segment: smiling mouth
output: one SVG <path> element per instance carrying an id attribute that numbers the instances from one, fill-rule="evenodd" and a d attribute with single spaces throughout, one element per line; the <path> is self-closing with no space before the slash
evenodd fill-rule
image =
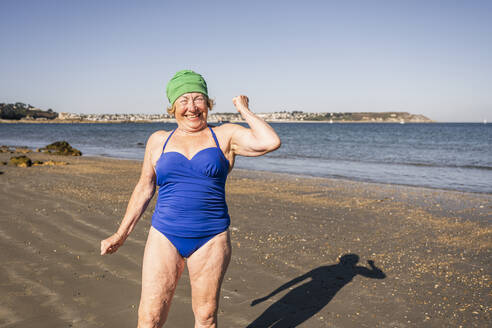
<path id="1" fill-rule="evenodd" d="M 201 117 L 201 113 L 196 113 L 198 114 L 189 114 L 185 116 L 189 119 L 193 119 Z"/>

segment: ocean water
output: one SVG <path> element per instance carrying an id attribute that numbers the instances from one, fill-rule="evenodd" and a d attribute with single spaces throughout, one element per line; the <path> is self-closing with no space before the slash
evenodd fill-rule
<path id="1" fill-rule="evenodd" d="M 396 184 L 483 193 L 492 193 L 492 125 L 476 123 L 435 123 L 429 124 L 353 123 L 273 123 L 272 125 L 282 139 L 282 146 L 279 150 L 261 157 L 252 158 L 238 157 L 236 161 L 236 167 L 240 168 L 325 177 L 330 177 L 372 182 Z M 103 156 L 143 160 L 145 140 L 155 131 L 161 129 L 169 130 L 175 128 L 175 123 L 127 123 L 125 124 L 0 124 L 0 144 L 15 146 L 41 147 L 58 140 L 66 140 L 85 155 Z"/>

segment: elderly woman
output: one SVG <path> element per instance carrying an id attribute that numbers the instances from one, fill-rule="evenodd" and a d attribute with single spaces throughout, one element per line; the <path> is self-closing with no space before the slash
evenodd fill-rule
<path id="1" fill-rule="evenodd" d="M 236 155 L 249 156 L 260 156 L 280 147 L 280 138 L 269 125 L 250 111 L 247 97 L 243 95 L 232 98 L 233 103 L 250 128 L 228 123 L 213 128 L 207 124 L 208 111 L 212 109 L 213 103 L 209 98 L 206 83 L 202 76 L 190 70 L 184 70 L 177 73 L 169 82 L 166 89 L 171 108 L 167 110 L 176 118 L 177 128 L 171 131 L 158 131 L 152 134 L 147 142 L 141 176 L 133 192 L 125 215 L 117 232 L 101 242 L 101 254 L 112 254 L 122 245 L 133 229 L 153 196 L 157 184 L 160 188 L 144 253 L 142 273 L 142 289 L 138 317 L 138 327 L 161 327 L 165 322 L 176 286 L 186 263 L 188 268 L 192 293 L 192 306 L 195 317 L 195 327 L 216 327 L 220 287 L 230 260 L 231 250 L 229 230 L 230 219 L 225 198 L 225 184 L 227 175 L 233 167 Z"/>

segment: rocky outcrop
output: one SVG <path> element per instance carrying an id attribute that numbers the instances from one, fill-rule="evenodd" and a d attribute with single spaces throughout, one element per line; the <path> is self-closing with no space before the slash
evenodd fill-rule
<path id="1" fill-rule="evenodd" d="M 71 147 L 69 143 L 65 141 L 58 141 L 37 150 L 40 152 L 59 155 L 76 156 L 80 156 L 82 155 L 81 151 L 78 150 L 72 147 Z"/>
<path id="2" fill-rule="evenodd" d="M 13 120 L 27 119 L 36 120 L 50 120 L 58 118 L 58 113 L 54 112 L 51 108 L 46 111 L 42 110 L 31 105 L 26 104 L 18 102 L 13 104 L 0 103 L 0 119 Z"/>

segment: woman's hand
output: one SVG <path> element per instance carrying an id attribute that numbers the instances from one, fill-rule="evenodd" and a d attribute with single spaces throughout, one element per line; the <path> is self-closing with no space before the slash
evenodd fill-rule
<path id="1" fill-rule="evenodd" d="M 110 254 L 111 254 L 117 251 L 120 246 L 122 246 L 126 238 L 125 237 L 117 233 L 114 234 L 108 238 L 101 241 L 101 255 Z"/>
<path id="2" fill-rule="evenodd" d="M 243 110 L 249 110 L 249 101 L 248 97 L 244 95 L 240 95 L 233 98 L 232 101 L 234 105 L 237 109 L 240 114 Z"/>

